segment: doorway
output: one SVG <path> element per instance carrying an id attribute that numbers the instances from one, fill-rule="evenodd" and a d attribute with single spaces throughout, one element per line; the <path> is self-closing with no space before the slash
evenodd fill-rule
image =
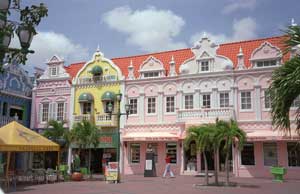
<path id="1" fill-rule="evenodd" d="M 185 150 L 185 170 L 190 171 L 197 171 L 197 154 L 196 145 L 195 141 L 192 141 L 189 145 L 187 150 Z"/>

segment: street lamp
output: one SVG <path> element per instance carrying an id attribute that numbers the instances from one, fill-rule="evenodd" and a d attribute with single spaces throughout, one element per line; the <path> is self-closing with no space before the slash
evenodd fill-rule
<path id="1" fill-rule="evenodd" d="M 111 102 L 108 105 L 108 114 L 109 112 L 110 116 L 112 115 L 117 115 L 118 125 L 118 140 L 117 153 L 118 171 L 118 182 L 120 182 L 120 144 L 121 146 L 120 139 L 120 119 L 121 115 L 126 115 L 126 117 L 127 119 L 130 112 L 130 106 L 127 102 L 125 105 L 125 113 L 121 113 L 120 107 L 121 103 L 122 95 L 123 94 L 119 93 L 115 95 L 118 102 L 118 109 L 117 113 L 113 113 L 113 106 Z"/>
<path id="2" fill-rule="evenodd" d="M 39 6 L 33 5 L 30 7 L 26 6 L 24 9 L 20 9 L 20 0 L 1 0 L 0 3 L 0 69 L 1 71 L 3 66 L 6 55 L 11 55 L 9 60 L 13 58 L 24 64 L 26 63 L 28 53 L 33 53 L 35 51 L 29 50 L 33 37 L 33 36 L 37 34 L 34 27 L 38 25 L 43 17 L 47 16 L 48 9 L 41 3 Z M 14 33 L 17 34 L 20 42 L 21 48 L 10 48 L 9 46 Z M 15 10 L 20 13 L 20 22 L 9 20 L 7 16 L 9 16 L 11 12 L 10 10 Z"/>

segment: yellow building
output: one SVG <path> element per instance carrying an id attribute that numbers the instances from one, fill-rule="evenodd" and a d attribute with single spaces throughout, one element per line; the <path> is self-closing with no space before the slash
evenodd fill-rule
<path id="1" fill-rule="evenodd" d="M 92 60 L 82 65 L 76 76 L 72 82 L 72 89 L 71 93 L 72 97 L 71 109 L 72 115 L 72 124 L 85 120 L 89 120 L 94 123 L 101 131 L 100 143 L 97 149 L 94 149 L 92 155 L 92 168 L 94 172 L 101 172 L 103 163 L 110 161 L 118 161 L 118 144 L 119 136 L 117 112 L 119 111 L 119 101 L 121 90 L 121 85 L 122 75 L 120 69 L 111 60 L 104 58 L 104 56 L 98 49 L 94 54 Z M 108 114 L 108 107 L 112 105 L 113 109 L 113 114 Z"/>

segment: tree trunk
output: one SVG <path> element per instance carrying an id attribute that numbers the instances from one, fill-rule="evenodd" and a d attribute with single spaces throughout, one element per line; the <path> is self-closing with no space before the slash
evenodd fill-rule
<path id="1" fill-rule="evenodd" d="M 205 184 L 208 185 L 209 183 L 208 171 L 208 167 L 207 160 L 205 152 L 203 152 L 203 155 L 205 167 Z"/>
<path id="2" fill-rule="evenodd" d="M 226 186 L 229 186 L 229 160 L 228 162 L 229 158 L 229 152 L 227 149 L 226 152 L 225 164 L 226 176 L 226 184 L 225 182 Z"/>
<path id="3" fill-rule="evenodd" d="M 214 168 L 215 180 L 215 184 L 218 185 L 219 184 L 218 179 L 218 149 L 214 149 L 214 166 L 215 170 Z"/>
<path id="4" fill-rule="evenodd" d="M 89 175 L 90 180 L 92 178 L 91 167 L 91 148 L 89 148 L 89 158 L 88 163 Z"/>

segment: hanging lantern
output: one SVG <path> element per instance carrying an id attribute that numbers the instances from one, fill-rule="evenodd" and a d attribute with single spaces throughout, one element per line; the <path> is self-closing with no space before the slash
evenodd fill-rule
<path id="1" fill-rule="evenodd" d="M 11 0 L 1 0 L 0 3 L 0 10 L 4 12 L 7 12 L 10 6 L 11 2 Z"/>
<path id="2" fill-rule="evenodd" d="M 28 50 L 28 48 L 29 48 L 32 41 L 33 36 L 37 34 L 35 32 L 33 28 L 33 27 L 22 24 L 17 28 L 17 30 L 16 31 L 19 38 L 20 44 L 22 48 L 23 49 Z"/>

